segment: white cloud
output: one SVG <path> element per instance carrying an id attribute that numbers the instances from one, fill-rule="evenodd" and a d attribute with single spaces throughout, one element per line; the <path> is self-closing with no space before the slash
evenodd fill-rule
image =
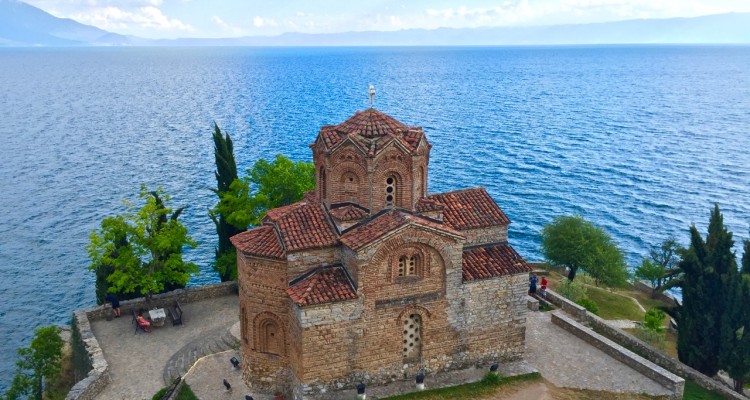
<path id="1" fill-rule="evenodd" d="M 270 27 L 274 27 L 278 26 L 278 24 L 276 20 L 271 18 L 263 18 L 259 16 L 255 16 L 253 19 L 253 26 L 257 28 Z"/>
<path id="2" fill-rule="evenodd" d="M 98 7 L 76 14 L 69 16 L 78 21 L 96 26 L 106 30 L 129 29 L 135 28 L 148 29 L 153 29 L 163 31 L 194 31 L 192 26 L 174 18 L 171 19 L 164 15 L 160 9 L 154 6 L 146 6 L 140 7 L 132 11 L 127 11 L 117 7 L 111 6 L 105 7 Z"/>
<path id="3" fill-rule="evenodd" d="M 217 16 L 211 16 L 211 22 L 212 22 L 221 28 L 223 32 L 228 32 L 235 36 L 249 35 L 249 31 L 242 28 L 228 23 L 219 17 Z"/>

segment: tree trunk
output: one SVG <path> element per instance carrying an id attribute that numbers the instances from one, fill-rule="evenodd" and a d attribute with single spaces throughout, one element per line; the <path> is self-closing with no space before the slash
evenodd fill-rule
<path id="1" fill-rule="evenodd" d="M 737 393 L 742 394 L 744 394 L 743 390 L 744 388 L 744 380 L 741 376 L 740 378 L 735 378 L 734 381 L 734 389 Z"/>
<path id="2" fill-rule="evenodd" d="M 573 266 L 569 267 L 570 271 L 568 275 L 568 279 L 572 282 L 574 279 L 576 275 L 577 271 L 577 267 L 571 267 Z"/>

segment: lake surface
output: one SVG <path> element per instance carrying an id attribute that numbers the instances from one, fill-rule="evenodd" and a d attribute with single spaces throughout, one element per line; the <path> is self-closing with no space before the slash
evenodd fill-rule
<path id="1" fill-rule="evenodd" d="M 0 49 L 0 328 L 0 391 L 4 391 L 12 376 L 16 348 L 28 345 L 35 326 L 69 323 L 73 309 L 94 305 L 94 282 L 85 249 L 89 234 L 105 216 L 124 211 L 121 199 L 136 200 L 140 184 L 161 185 L 173 196 L 173 206 L 188 206 L 182 218 L 200 245 L 186 256 L 200 265 L 201 273 L 192 279 L 191 286 L 219 281 L 210 269 L 216 238 L 207 210 L 214 204 L 212 121 L 232 134 L 241 171 L 258 159 L 283 153 L 295 159 L 311 160 L 309 146 L 322 124 L 337 124 L 368 105 L 367 88 L 371 82 L 376 88 L 375 107 L 410 125 L 423 126 L 432 146 L 428 189 L 431 193 L 484 185 L 512 220 L 510 242 L 529 260 L 539 259 L 538 232 L 557 215 L 578 213 L 604 227 L 627 253 L 630 265 L 636 265 L 649 247 L 672 235 L 685 244 L 689 225 L 695 223 L 705 232 L 712 203 L 718 203 L 737 242 L 747 237 L 750 224 L 750 47 L 627 46 L 623 47 L 390 48 L 263 49 L 248 48 L 142 48 Z"/>

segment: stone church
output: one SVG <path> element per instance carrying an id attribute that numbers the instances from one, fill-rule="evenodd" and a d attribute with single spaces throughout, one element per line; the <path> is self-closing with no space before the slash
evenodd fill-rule
<path id="1" fill-rule="evenodd" d="M 237 247 L 243 377 L 253 386 L 293 393 L 295 399 L 334 388 L 351 387 L 362 381 L 373 384 L 411 377 L 421 368 L 429 373 L 521 358 L 524 347 L 526 313 L 525 298 L 530 267 L 507 241 L 509 220 L 483 187 L 479 187 L 428 195 L 430 144 L 421 127 L 408 126 L 371 107 L 337 125 L 323 126 L 311 147 L 316 171 L 316 189 L 299 202 L 268 211 L 261 225 L 232 237 L 232 243 Z"/>

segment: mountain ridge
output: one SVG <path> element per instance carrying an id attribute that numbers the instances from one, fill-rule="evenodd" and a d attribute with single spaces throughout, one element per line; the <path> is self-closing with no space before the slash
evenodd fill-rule
<path id="1" fill-rule="evenodd" d="M 148 39 L 114 33 L 68 19 L 56 17 L 40 9 L 17 0 L 0 0 L 0 46 L 428 46 L 569 45 L 644 44 L 750 44 L 750 13 L 729 13 L 687 18 L 645 19 L 635 19 L 611 22 L 513 27 L 499 27 L 412 29 L 393 31 L 355 31 L 335 33 L 301 33 L 291 32 L 273 36 L 249 36 L 230 38 L 202 38 Z"/>

